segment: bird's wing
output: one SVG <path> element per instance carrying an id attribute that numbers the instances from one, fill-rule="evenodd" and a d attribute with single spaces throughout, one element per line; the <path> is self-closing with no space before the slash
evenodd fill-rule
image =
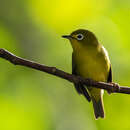
<path id="1" fill-rule="evenodd" d="M 110 67 L 108 77 L 107 81 L 108 83 L 112 82 L 112 69 L 110 64 Z"/>
<path id="2" fill-rule="evenodd" d="M 88 93 L 86 88 L 85 88 L 81 82 L 77 83 L 78 84 L 74 83 L 74 85 L 76 90 L 79 94 L 83 94 L 90 103 L 91 99 L 91 98 Z M 77 75 L 78 75 L 76 71 L 77 69 L 76 70 L 76 65 L 73 54 L 72 55 L 72 74 Z"/>

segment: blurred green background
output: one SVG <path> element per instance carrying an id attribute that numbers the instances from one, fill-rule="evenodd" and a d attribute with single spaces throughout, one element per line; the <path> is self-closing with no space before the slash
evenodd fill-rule
<path id="1" fill-rule="evenodd" d="M 49 0 L 51 1 L 43 0 L 0 0 L 0 47 L 4 48 L 21 57 L 51 66 L 55 66 L 67 72 L 71 73 L 71 56 L 72 50 L 68 41 L 61 38 L 61 35 L 68 34 L 77 29 L 81 28 L 88 29 L 94 32 L 100 41 L 105 47 L 108 50 L 112 64 L 114 81 L 122 85 L 130 86 L 130 18 L 130 0 L 62 0 Z M 78 95 L 74 89 L 72 84 L 62 79 L 44 73 L 20 66 L 15 66 L 0 58 L 0 130 L 123 130 L 130 130 L 130 95 L 116 94 L 108 95 L 105 91 L 104 100 L 106 118 L 104 119 L 95 120 L 94 117 L 92 105 L 87 102 L 84 97 Z"/>

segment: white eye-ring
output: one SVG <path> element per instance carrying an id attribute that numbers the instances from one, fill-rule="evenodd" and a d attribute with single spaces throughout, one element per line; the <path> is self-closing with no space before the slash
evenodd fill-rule
<path id="1" fill-rule="evenodd" d="M 77 34 L 77 40 L 82 40 L 84 38 L 83 34 Z"/>

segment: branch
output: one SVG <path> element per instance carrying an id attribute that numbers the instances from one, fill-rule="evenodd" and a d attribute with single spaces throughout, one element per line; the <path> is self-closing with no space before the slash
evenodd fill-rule
<path id="1" fill-rule="evenodd" d="M 67 80 L 74 83 L 78 83 L 80 82 L 89 87 L 90 86 L 94 86 L 96 88 L 104 89 L 110 92 L 115 93 L 119 93 L 130 94 L 130 88 L 112 84 L 111 83 L 107 83 L 94 81 L 90 79 L 86 79 L 82 77 L 73 75 L 58 69 L 54 67 L 50 67 L 42 64 L 39 64 L 35 62 L 31 61 L 18 57 L 11 53 L 6 50 L 2 49 L 0 49 L 0 57 L 9 61 L 13 64 L 16 65 L 27 66 L 25 67 L 33 68 L 33 69 L 48 73 L 56 76 Z"/>

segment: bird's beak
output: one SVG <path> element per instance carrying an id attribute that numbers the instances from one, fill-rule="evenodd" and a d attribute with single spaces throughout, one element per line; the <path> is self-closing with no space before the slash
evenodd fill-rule
<path id="1" fill-rule="evenodd" d="M 71 39 L 73 37 L 70 35 L 63 35 L 62 37 L 64 38 Z"/>

